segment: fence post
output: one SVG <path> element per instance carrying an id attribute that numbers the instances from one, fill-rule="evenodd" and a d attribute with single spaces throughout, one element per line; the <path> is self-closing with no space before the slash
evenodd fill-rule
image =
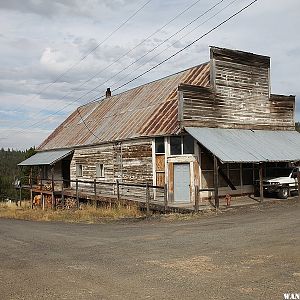
<path id="1" fill-rule="evenodd" d="M 20 207 L 22 207 L 22 183 L 20 183 L 19 194 Z"/>
<path id="2" fill-rule="evenodd" d="M 45 208 L 45 198 L 43 193 L 41 193 L 42 203 L 42 209 L 44 212 Z"/>
<path id="3" fill-rule="evenodd" d="M 199 188 L 196 184 L 195 189 L 195 206 L 194 208 L 196 213 L 199 212 Z"/>
<path id="4" fill-rule="evenodd" d="M 97 183 L 95 178 L 94 180 L 94 198 L 95 196 L 94 202 L 94 206 L 97 207 Z"/>
<path id="5" fill-rule="evenodd" d="M 146 213 L 149 218 L 150 215 L 150 198 L 149 185 L 147 181 L 146 186 Z"/>
<path id="6" fill-rule="evenodd" d="M 298 166 L 297 169 L 297 178 L 298 192 L 298 201 L 300 201 L 300 171 Z"/>
<path id="7" fill-rule="evenodd" d="M 167 195 L 168 197 L 167 192 L 167 184 L 165 184 L 164 187 L 164 210 L 166 214 L 168 203 L 168 199 Z"/>
<path id="8" fill-rule="evenodd" d="M 64 190 L 64 178 L 62 181 L 62 185 L 61 198 L 61 203 L 63 209 L 65 206 Z"/>
<path id="9" fill-rule="evenodd" d="M 52 196 L 51 194 L 52 198 L 52 206 L 53 210 L 56 210 L 56 199 L 54 193 L 54 189 L 55 191 L 54 186 L 54 167 L 52 167 L 51 170 L 51 180 Z"/>
<path id="10" fill-rule="evenodd" d="M 218 210 L 219 206 L 219 183 L 218 176 L 219 170 L 218 161 L 216 156 L 214 156 L 214 194 L 215 202 L 215 206 Z"/>
<path id="11" fill-rule="evenodd" d="M 32 188 L 33 186 L 32 179 L 33 181 L 32 176 L 32 169 L 31 167 L 30 176 L 30 195 L 31 205 L 31 209 L 33 209 L 33 193 Z"/>
<path id="12" fill-rule="evenodd" d="M 120 190 L 119 181 L 117 178 L 116 183 L 117 196 L 117 200 L 119 203 L 120 199 Z"/>
<path id="13" fill-rule="evenodd" d="M 259 181 L 260 197 L 260 202 L 263 202 L 264 198 L 263 197 L 263 165 L 261 162 L 259 165 Z"/>
<path id="14" fill-rule="evenodd" d="M 76 179 L 76 196 L 77 208 L 79 208 L 79 198 L 78 183 L 78 179 Z"/>

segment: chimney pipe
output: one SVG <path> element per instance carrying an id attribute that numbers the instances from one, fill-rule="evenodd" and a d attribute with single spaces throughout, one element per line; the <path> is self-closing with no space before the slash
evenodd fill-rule
<path id="1" fill-rule="evenodd" d="M 106 98 L 111 97 L 111 92 L 110 88 L 107 88 L 106 93 Z"/>

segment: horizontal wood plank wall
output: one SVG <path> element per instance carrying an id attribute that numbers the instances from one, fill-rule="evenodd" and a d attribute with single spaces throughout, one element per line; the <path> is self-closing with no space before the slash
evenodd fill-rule
<path id="1" fill-rule="evenodd" d="M 125 182 L 143 183 L 148 182 L 152 184 L 153 177 L 152 166 L 152 149 L 151 140 L 147 141 L 128 141 L 121 144 L 108 144 L 95 147 L 76 149 L 74 153 L 70 168 L 71 172 L 71 179 L 76 181 L 76 164 L 83 164 L 83 176 L 77 179 L 88 180 L 96 178 L 96 164 L 99 163 L 104 165 L 104 178 L 98 178 L 99 181 L 107 181 L 111 182 L 115 179 L 121 179 Z"/>
<path id="2" fill-rule="evenodd" d="M 270 95 L 269 66 L 271 60 L 267 57 L 261 56 L 229 50 L 224 51 L 221 49 L 216 50 L 214 48 L 212 52 L 211 65 L 213 69 L 211 83 L 211 88 L 206 88 L 187 85 L 180 85 L 179 89 L 182 95 L 179 100 L 182 107 L 181 122 L 182 126 L 192 126 L 251 129 L 294 130 L 294 116 L 295 96 Z"/>

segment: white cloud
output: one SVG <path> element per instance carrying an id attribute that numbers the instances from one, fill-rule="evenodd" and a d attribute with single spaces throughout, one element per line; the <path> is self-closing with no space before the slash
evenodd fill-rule
<path id="1" fill-rule="evenodd" d="M 205 20 L 201 19 L 190 27 L 136 63 L 133 62 L 156 46 L 214 4 L 210 1 L 203 0 L 137 48 L 125 55 L 124 54 L 195 1 L 168 0 L 164 1 L 153 0 L 138 14 L 115 34 L 107 39 L 111 32 L 115 29 L 146 1 L 138 0 L 23 0 L 0 1 L 0 108 L 0 148 L 3 143 L 3 131 L 10 137 L 4 141 L 6 146 L 23 148 L 29 143 L 17 135 L 17 128 L 35 123 L 39 120 L 47 120 L 25 132 L 27 140 L 36 145 L 41 142 L 45 134 L 57 126 L 75 107 L 103 94 L 108 86 L 117 86 L 135 77 L 177 51 L 204 33 L 234 11 L 250 2 L 246 0 L 240 0 L 217 17 L 189 34 L 190 30 Z M 296 0 L 277 1 L 265 0 L 259 2 L 187 50 L 126 87 L 129 88 L 179 71 L 209 60 L 209 45 L 213 45 L 243 50 L 271 56 L 272 60 L 271 79 L 273 93 L 295 94 L 300 97 L 299 81 L 300 77 L 300 42 L 297 38 L 300 21 L 298 17 L 300 2 Z M 95 51 L 63 76 L 59 78 L 60 74 L 74 65 L 99 44 L 101 44 Z M 124 68 L 128 68 L 115 78 L 108 80 Z M 68 104 L 67 108 L 56 117 L 56 111 L 60 110 Z M 298 105 L 296 118 L 300 121 L 300 105 Z M 84 94 L 99 85 L 94 91 L 79 99 Z M 123 55 L 124 57 L 109 67 L 115 60 Z M 226 0 L 222 3 L 223 7 L 231 0 Z M 46 117 L 50 114 L 55 114 L 48 120 Z M 31 129 L 38 132 L 30 135 Z M 56 79 L 56 84 L 50 84 Z M 168 46 L 167 50 L 159 53 Z"/>

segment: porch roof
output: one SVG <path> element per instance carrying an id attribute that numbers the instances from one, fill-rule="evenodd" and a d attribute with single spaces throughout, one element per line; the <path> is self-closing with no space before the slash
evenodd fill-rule
<path id="1" fill-rule="evenodd" d="M 221 163 L 248 162 L 257 163 L 261 162 L 300 161 L 300 134 L 295 131 L 279 131 L 257 130 L 234 129 L 212 128 L 186 127 L 186 131 L 191 135 L 202 145 L 206 148 L 213 154 L 220 159 Z"/>
<path id="2" fill-rule="evenodd" d="M 26 166 L 45 165 L 52 165 L 66 157 L 70 155 L 70 154 L 74 151 L 69 149 L 67 150 L 61 150 L 49 151 L 39 152 L 25 160 L 18 164 L 18 166 Z"/>

